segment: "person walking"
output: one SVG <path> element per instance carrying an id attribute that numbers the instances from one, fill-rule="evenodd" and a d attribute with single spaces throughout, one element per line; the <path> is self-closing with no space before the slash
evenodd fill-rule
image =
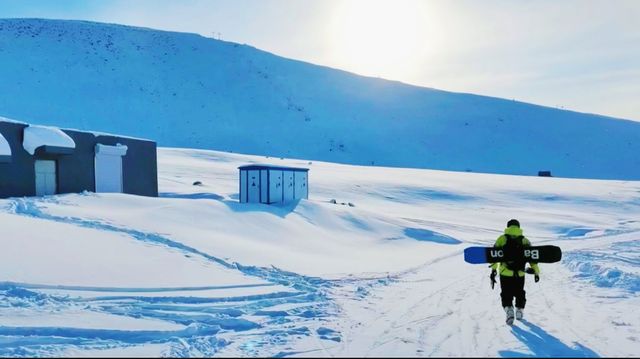
<path id="1" fill-rule="evenodd" d="M 540 279 L 540 270 L 537 263 L 529 261 L 530 267 L 525 270 L 526 260 L 522 254 L 522 257 L 511 261 L 492 263 L 490 277 L 492 284 L 496 282 L 495 277 L 500 274 L 501 298 L 501 304 L 506 314 L 506 323 L 511 326 L 515 319 L 522 320 L 524 315 L 523 311 L 526 303 L 526 293 L 524 289 L 525 279 L 525 273 L 533 273 L 536 284 Z M 519 221 L 515 219 L 510 219 L 503 234 L 496 240 L 494 247 L 502 249 L 506 253 L 523 253 L 523 249 L 531 246 L 531 242 L 524 236 Z M 515 313 L 514 311 L 513 301 L 515 297 Z"/>

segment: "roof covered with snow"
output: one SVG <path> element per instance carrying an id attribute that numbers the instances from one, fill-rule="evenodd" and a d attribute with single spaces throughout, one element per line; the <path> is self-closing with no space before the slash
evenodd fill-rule
<path id="1" fill-rule="evenodd" d="M 24 129 L 24 135 L 23 146 L 26 151 L 32 155 L 34 155 L 37 148 L 43 146 L 47 146 L 72 149 L 75 149 L 75 143 L 71 137 L 70 137 L 58 128 L 46 126 L 30 125 Z"/>
<path id="2" fill-rule="evenodd" d="M 126 155 L 128 148 L 126 145 L 123 145 L 119 143 L 115 146 L 113 146 L 101 144 L 96 144 L 95 149 L 95 153 L 97 154 L 112 155 L 122 156 Z"/>
<path id="3" fill-rule="evenodd" d="M 308 171 L 310 170 L 306 168 L 294 167 L 289 167 L 272 165 L 264 164 L 252 164 L 250 165 L 245 165 L 238 167 L 241 170 L 261 170 L 265 169 L 274 170 L 300 171 Z"/>
<path id="4" fill-rule="evenodd" d="M 26 123 L 24 122 L 15 120 L 1 116 L 0 117 L 0 122 L 5 122 L 17 124 L 21 124 L 26 125 Z"/>
<path id="5" fill-rule="evenodd" d="M 127 139 L 142 141 L 157 142 L 151 139 L 124 135 L 106 132 L 85 130 L 74 128 L 62 127 L 61 130 L 66 130 L 85 133 L 89 133 L 96 137 L 104 136 L 111 137 L 116 137 L 120 138 Z M 25 125 L 29 125 L 28 123 L 0 116 L 0 122 L 5 122 L 14 124 Z"/>

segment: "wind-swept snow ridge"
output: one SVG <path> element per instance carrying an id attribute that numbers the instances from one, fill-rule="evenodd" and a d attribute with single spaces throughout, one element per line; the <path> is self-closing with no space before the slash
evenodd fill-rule
<path id="1" fill-rule="evenodd" d="M 185 329 L 165 331 L 150 330 L 123 330 L 46 326 L 0 326 L 0 336 L 17 337 L 13 341 L 0 343 L 0 354 L 13 356 L 56 355 L 56 351 L 69 346 L 105 348 L 108 343 L 116 342 L 122 347 L 153 343 L 166 344 L 163 354 L 175 356 L 211 355 L 232 344 L 219 337 L 218 333 L 257 332 L 246 335 L 287 343 L 289 337 L 314 335 L 304 323 L 322 317 L 335 310 L 326 295 L 326 290 L 333 285 L 328 281 L 271 268 L 263 268 L 231 263 L 155 233 L 148 233 L 96 220 L 52 215 L 40 210 L 37 199 L 22 198 L 11 201 L 7 208 L 12 214 L 100 231 L 126 235 L 136 240 L 177 250 L 188 256 L 199 256 L 227 269 L 236 270 L 247 276 L 260 278 L 271 284 L 189 287 L 149 288 L 103 287 L 35 284 L 5 282 L 0 284 L 0 302 L 11 303 L 10 307 L 24 308 L 28 311 L 50 308 L 60 312 L 76 312 L 82 308 L 90 308 L 90 312 L 176 324 Z M 258 355 L 264 350 L 271 350 L 265 343 L 257 343 L 250 348 L 233 348 L 246 355 Z M 218 296 L 217 292 L 223 293 L 238 290 L 240 295 Z M 288 324 L 281 330 L 275 330 L 280 322 Z M 276 285 L 272 291 L 267 287 Z"/>
<path id="2" fill-rule="evenodd" d="M 279 284 L 291 285 L 295 289 L 305 289 L 317 291 L 319 285 L 326 284 L 330 284 L 319 278 L 315 278 L 303 276 L 273 268 L 259 268 L 251 266 L 246 266 L 236 263 L 230 263 L 221 259 L 198 250 L 155 233 L 147 233 L 132 229 L 122 228 L 95 220 L 88 220 L 79 218 L 67 217 L 60 217 L 45 213 L 40 210 L 36 203 L 37 199 L 20 198 L 15 200 L 10 206 L 10 210 L 14 213 L 20 215 L 24 215 L 47 220 L 75 225 L 105 231 L 124 233 L 138 240 L 166 246 L 178 249 L 186 253 L 198 255 L 225 267 L 231 269 L 237 269 L 248 275 L 260 277 L 272 281 L 283 282 Z"/>

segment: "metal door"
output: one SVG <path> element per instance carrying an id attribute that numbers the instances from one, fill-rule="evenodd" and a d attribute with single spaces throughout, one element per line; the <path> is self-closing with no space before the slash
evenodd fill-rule
<path id="1" fill-rule="evenodd" d="M 285 202 L 292 201 L 294 198 L 294 190 L 295 192 L 294 183 L 294 172 L 292 171 L 284 171 L 284 200 Z"/>
<path id="2" fill-rule="evenodd" d="M 95 178 L 96 192 L 108 192 L 123 193 L 122 163 L 122 159 L 121 155 L 117 155 L 97 153 L 95 157 Z"/>
<path id="3" fill-rule="evenodd" d="M 248 173 L 248 202 L 253 203 L 260 203 L 260 171 L 256 170 L 249 170 Z"/>
<path id="4" fill-rule="evenodd" d="M 57 187 L 56 164 L 55 160 L 35 160 L 35 174 L 36 194 L 37 196 L 52 195 L 56 193 Z"/>
<path id="5" fill-rule="evenodd" d="M 269 170 L 269 203 L 279 203 L 283 201 L 283 170 Z"/>
<path id="6" fill-rule="evenodd" d="M 307 172 L 300 171 L 296 171 L 295 174 L 295 199 L 308 199 L 307 176 Z"/>
<path id="7" fill-rule="evenodd" d="M 247 191 L 247 172 L 249 171 L 245 171 L 241 170 L 240 173 L 240 203 L 244 203 L 248 202 L 247 197 L 248 196 Z"/>

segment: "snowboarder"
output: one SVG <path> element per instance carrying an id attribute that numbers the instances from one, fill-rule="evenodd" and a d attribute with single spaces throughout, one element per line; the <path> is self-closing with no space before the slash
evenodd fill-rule
<path id="1" fill-rule="evenodd" d="M 492 270 L 490 276 L 492 284 L 495 283 L 495 278 L 498 272 L 500 276 L 501 294 L 501 303 L 506 313 L 506 324 L 513 325 L 514 317 L 519 320 L 523 320 L 523 312 L 526 302 L 524 286 L 525 280 L 525 273 L 533 273 L 535 282 L 539 282 L 539 278 L 540 271 L 537 263 L 530 261 L 530 268 L 525 269 L 526 260 L 522 259 L 513 261 L 494 263 L 490 266 Z M 522 248 L 531 246 L 530 241 L 524 237 L 519 221 L 515 219 L 510 219 L 507 224 L 507 227 L 502 235 L 495 242 L 494 247 L 509 251 L 522 251 Z M 515 312 L 514 314 L 513 300 L 515 296 Z"/>

